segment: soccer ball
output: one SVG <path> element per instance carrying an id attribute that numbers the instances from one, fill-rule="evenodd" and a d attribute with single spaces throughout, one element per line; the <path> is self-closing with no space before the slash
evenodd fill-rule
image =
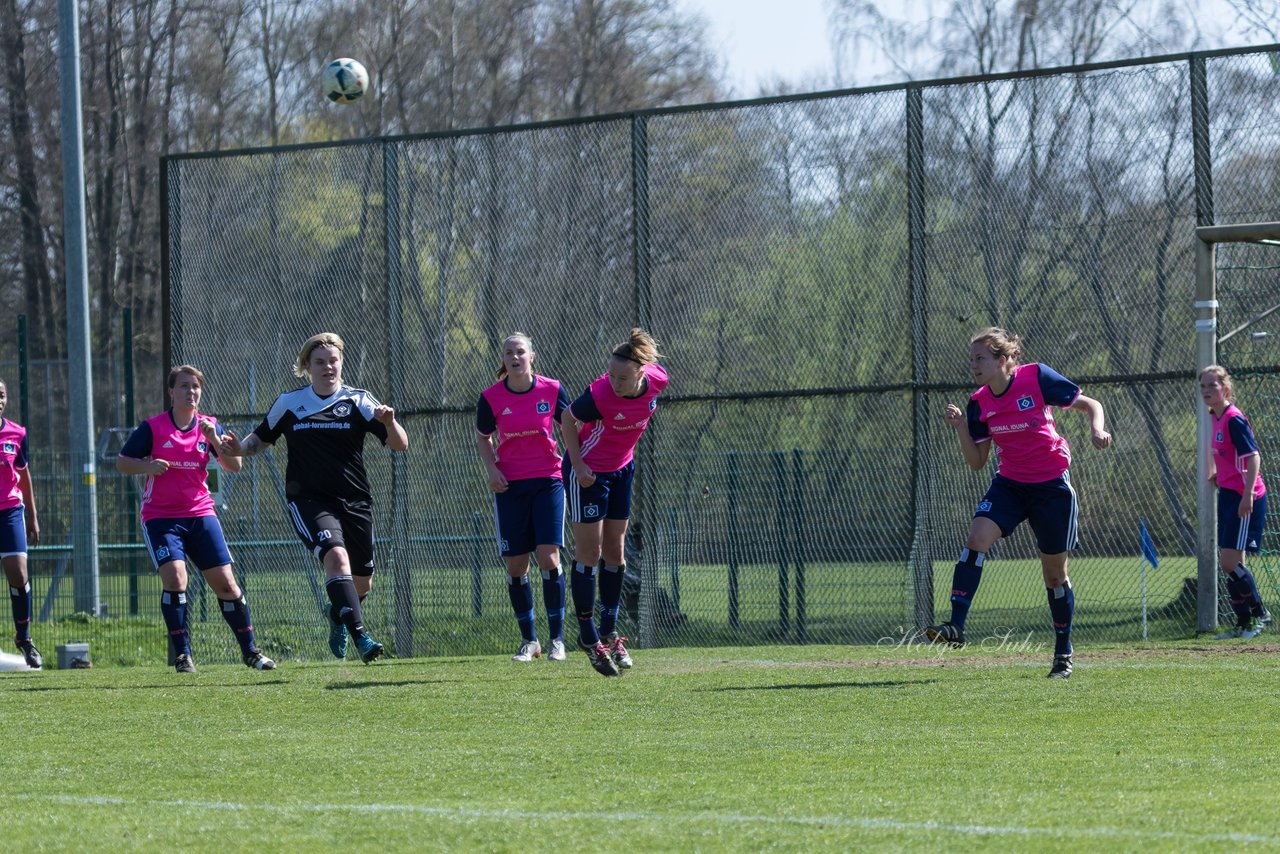
<path id="1" fill-rule="evenodd" d="M 325 96 L 332 101 L 339 103 L 350 103 L 360 98 L 365 92 L 368 86 L 369 78 L 365 67 L 355 59 L 347 58 L 339 58 L 330 62 L 325 66 L 322 78 L 322 85 Z"/>

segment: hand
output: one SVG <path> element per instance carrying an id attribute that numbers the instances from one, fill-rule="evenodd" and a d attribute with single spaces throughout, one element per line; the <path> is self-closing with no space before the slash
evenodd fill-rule
<path id="1" fill-rule="evenodd" d="M 1216 470 L 1210 469 L 1207 474 L 1207 478 L 1208 483 L 1216 487 L 1217 483 L 1216 478 Z"/>
<path id="2" fill-rule="evenodd" d="M 509 486 L 507 479 L 495 468 L 490 469 L 489 489 L 495 493 L 501 493 L 506 491 Z"/>
<path id="3" fill-rule="evenodd" d="M 230 456 L 244 456 L 244 450 L 238 438 L 232 430 L 226 430 L 220 438 L 219 445 L 219 454 Z"/>
<path id="4" fill-rule="evenodd" d="M 167 472 L 170 467 L 169 461 L 162 459 L 148 457 L 146 461 L 148 468 L 147 474 L 153 476 L 159 476 Z"/>
<path id="5" fill-rule="evenodd" d="M 375 407 L 373 415 L 374 419 L 388 426 L 395 421 L 395 411 L 393 407 L 381 403 L 379 406 Z"/>
<path id="6" fill-rule="evenodd" d="M 1091 441 L 1095 448 L 1104 449 L 1110 446 L 1112 442 L 1112 437 L 1110 433 L 1104 430 L 1092 430 Z"/>
<path id="7" fill-rule="evenodd" d="M 214 424 L 210 419 L 204 418 L 198 418 L 198 426 L 201 433 L 210 445 L 216 445 L 220 444 Z"/>
<path id="8" fill-rule="evenodd" d="M 27 538 L 28 544 L 32 546 L 39 545 L 40 539 L 40 530 L 38 521 L 33 513 L 28 513 L 26 526 L 27 530 Z"/>
<path id="9" fill-rule="evenodd" d="M 1252 494 L 1247 495 L 1243 495 L 1238 507 L 1238 518 L 1244 519 L 1250 516 L 1253 510 L 1253 506 L 1254 500 Z"/>
<path id="10" fill-rule="evenodd" d="M 959 407 L 953 404 L 948 404 L 944 412 L 944 421 L 954 429 L 960 429 L 965 423 L 964 413 Z"/>
<path id="11" fill-rule="evenodd" d="M 572 466 L 580 486 L 585 487 L 589 487 L 595 482 L 596 478 L 595 473 L 586 464 Z"/>

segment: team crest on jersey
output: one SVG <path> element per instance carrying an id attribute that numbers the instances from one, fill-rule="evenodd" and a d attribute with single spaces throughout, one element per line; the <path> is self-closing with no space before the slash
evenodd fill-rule
<path id="1" fill-rule="evenodd" d="M 1034 405 L 1034 400 L 1030 394 L 1017 399 L 1017 405 L 1020 411 L 1025 411 L 1032 408 Z"/>
<path id="2" fill-rule="evenodd" d="M 1215 441 L 1220 443 L 1224 440 L 1224 435 L 1221 431 L 1215 432 Z"/>
<path id="3" fill-rule="evenodd" d="M 989 512 L 992 508 L 992 503 L 988 500 L 982 500 L 977 507 L 977 512 Z"/>
<path id="4" fill-rule="evenodd" d="M 649 410 L 652 411 L 656 408 L 656 398 L 652 398 L 649 403 Z"/>
<path id="5" fill-rule="evenodd" d="M 539 401 L 536 406 L 537 413 L 541 414 L 545 414 L 550 412 L 550 406 L 549 402 L 545 401 Z"/>
<path id="6" fill-rule="evenodd" d="M 207 452 L 208 448 L 208 443 L 205 441 L 198 442 L 196 447 L 198 452 L 203 453 Z"/>
<path id="7" fill-rule="evenodd" d="M 15 443 L 11 441 L 5 441 L 3 444 L 3 453 L 8 454 L 16 454 L 17 450 L 17 447 Z"/>
<path id="8" fill-rule="evenodd" d="M 344 402 L 335 406 L 333 411 L 334 415 L 340 418 L 345 417 L 350 414 L 351 410 L 350 404 Z"/>

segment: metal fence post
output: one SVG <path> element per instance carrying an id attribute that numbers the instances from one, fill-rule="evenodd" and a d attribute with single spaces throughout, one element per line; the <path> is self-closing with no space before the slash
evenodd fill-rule
<path id="1" fill-rule="evenodd" d="M 921 388 L 928 378 L 928 343 L 925 211 L 925 192 L 922 89 L 913 86 L 906 90 L 908 270 L 910 284 L 912 376 L 912 445 L 910 455 L 911 483 L 911 521 L 912 539 L 909 558 L 913 594 L 912 605 L 914 623 L 917 629 L 933 623 L 934 578 L 929 536 L 929 494 L 922 445 L 927 437 L 927 395 Z"/>
<path id="2" fill-rule="evenodd" d="M 735 629 L 739 628 L 739 592 L 738 541 L 739 537 L 737 511 L 739 496 L 739 481 L 738 456 L 736 452 L 729 452 L 728 457 L 728 518 L 727 522 L 728 540 L 727 544 L 728 554 L 728 619 L 730 627 Z"/>
<path id="3" fill-rule="evenodd" d="M 805 485 L 802 450 L 797 448 L 793 450 L 794 476 L 794 487 L 792 505 L 792 518 L 795 526 L 794 547 L 795 576 L 796 642 L 807 643 L 807 607 L 805 565 L 805 522 L 804 501 Z"/>
<path id="4" fill-rule="evenodd" d="M 774 451 L 771 455 L 774 467 L 775 479 L 777 548 L 778 552 L 778 577 L 777 581 L 779 632 L 782 637 L 787 637 L 790 632 L 790 589 L 788 543 L 788 521 L 786 491 L 786 465 L 784 451 Z"/>
<path id="5" fill-rule="evenodd" d="M 399 149 L 394 142 L 383 142 L 384 245 L 387 325 L 387 366 L 389 386 L 389 400 L 396 406 L 403 407 L 405 390 L 403 358 L 407 346 L 404 337 L 401 268 Z M 405 492 L 407 488 L 404 453 L 392 452 L 392 557 L 394 643 L 397 657 L 412 657 L 414 648 L 414 618 L 411 567 L 407 552 L 404 525 L 407 518 Z"/>

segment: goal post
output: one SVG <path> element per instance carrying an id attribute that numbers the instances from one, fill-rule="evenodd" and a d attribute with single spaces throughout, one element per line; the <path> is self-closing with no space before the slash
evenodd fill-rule
<path id="1" fill-rule="evenodd" d="M 1218 361 L 1216 246 L 1221 243 L 1252 243 L 1280 245 L 1280 221 L 1196 227 L 1195 268 L 1196 275 L 1195 316 L 1197 372 Z M 1210 425 L 1207 408 L 1200 405 L 1197 423 L 1197 443 L 1196 458 L 1198 514 L 1197 557 L 1197 631 L 1210 632 L 1216 627 L 1218 606 L 1218 563 L 1216 551 L 1217 505 L 1214 487 L 1208 482 Z"/>

